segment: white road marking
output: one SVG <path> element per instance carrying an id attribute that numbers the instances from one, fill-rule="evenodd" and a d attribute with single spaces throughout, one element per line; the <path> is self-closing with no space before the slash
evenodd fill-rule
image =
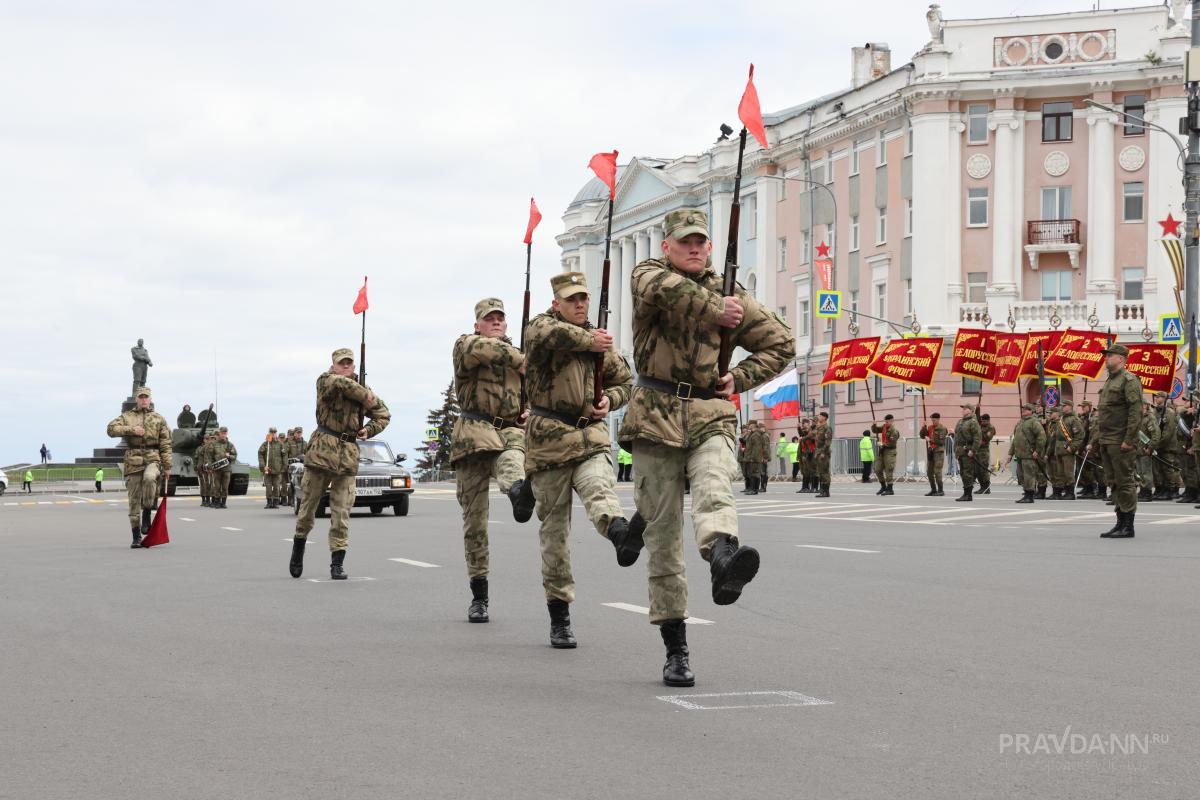
<path id="1" fill-rule="evenodd" d="M 221 529 L 234 532 L 238 532 L 242 531 L 242 529 L 234 527 L 221 526 L 223 527 Z"/>
<path id="2" fill-rule="evenodd" d="M 779 707 L 794 707 L 832 705 L 832 701 L 823 700 L 792 691 L 777 690 L 775 691 L 758 691 L 657 696 L 657 699 L 680 706 L 688 710 L 728 710 Z M 751 698 L 751 703 L 734 704 L 728 703 L 734 698 Z M 712 705 L 700 702 L 710 698 L 718 698 L 717 703 Z M 779 702 L 757 702 L 775 697 Z"/>
<path id="3" fill-rule="evenodd" d="M 421 561 L 402 558 L 389 558 L 388 560 L 413 566 L 423 568 L 440 568 L 440 565 L 430 563 Z"/>
<path id="4" fill-rule="evenodd" d="M 177 518 L 182 521 L 191 522 L 195 522 L 196 520 L 192 518 L 182 517 Z"/>
<path id="5" fill-rule="evenodd" d="M 920 510 L 905 511 L 898 513 L 892 513 L 890 512 L 885 515 L 874 517 L 867 517 L 861 518 L 867 520 L 887 520 L 896 517 L 914 516 L 924 514 L 961 513 L 962 509 L 958 508 L 938 509 L 926 507 Z"/>
<path id="6" fill-rule="evenodd" d="M 602 605 L 620 610 L 649 615 L 649 608 L 621 602 L 603 603 Z M 684 620 L 689 624 L 703 625 L 714 624 L 713 621 L 697 618 L 690 617 Z"/>
<path id="7" fill-rule="evenodd" d="M 1039 509 L 1037 510 L 1021 510 L 995 513 L 973 514 L 967 514 L 962 516 L 946 518 L 930 522 L 929 524 L 943 525 L 958 521 L 978 521 L 987 520 L 1000 517 L 1041 513 L 1047 513 L 1046 509 Z"/>
<path id="8" fill-rule="evenodd" d="M 1159 525 L 1195 522 L 1197 518 L 1185 516 L 1173 515 L 1161 520 L 1150 521 L 1148 524 L 1154 524 Z M 1113 516 L 1115 515 L 1109 514 L 1105 516 Z"/>
<path id="9" fill-rule="evenodd" d="M 317 579 L 313 578 L 307 579 L 307 582 L 322 583 L 331 583 L 371 581 L 375 581 L 376 579 L 372 577 L 360 576 L 358 577 L 350 577 L 336 581 L 331 578 L 325 578 Z"/>
<path id="10" fill-rule="evenodd" d="M 55 504 L 51 501 L 39 501 L 35 504 L 40 505 L 50 505 Z"/>
<path id="11" fill-rule="evenodd" d="M 15 506 L 20 504 L 16 502 L 15 502 L 5 502 L 4 505 L 7 506 Z"/>
<path id="12" fill-rule="evenodd" d="M 828 550 L 861 553 L 878 553 L 882 551 L 872 550 L 848 548 L 814 545 L 795 545 L 798 547 L 802 548 Z"/>

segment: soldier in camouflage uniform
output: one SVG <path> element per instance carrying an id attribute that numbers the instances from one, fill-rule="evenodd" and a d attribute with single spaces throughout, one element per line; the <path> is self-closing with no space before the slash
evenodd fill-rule
<path id="1" fill-rule="evenodd" d="M 391 415 L 385 402 L 356 379 L 353 350 L 340 348 L 332 353 L 332 365 L 316 379 L 316 410 L 317 428 L 312 435 L 305 452 L 305 466 L 301 488 L 301 506 L 297 516 L 289 570 L 293 578 L 301 577 L 306 539 L 313 527 L 315 514 L 328 487 L 331 519 L 329 542 L 331 554 L 331 579 L 345 580 L 344 561 L 348 544 L 349 514 L 354 502 L 356 477 L 360 455 L 356 441 L 378 436 L 390 423 Z M 363 426 L 364 416 L 371 421 Z"/>
<path id="2" fill-rule="evenodd" d="M 1021 408 L 1021 420 L 1014 429 L 1009 448 L 1008 463 L 1017 458 L 1017 476 L 1023 488 L 1023 496 L 1015 503 L 1033 503 L 1036 489 L 1041 471 L 1040 460 L 1045 451 L 1047 440 L 1042 422 L 1033 415 L 1035 405 L 1026 402 Z"/>
<path id="3" fill-rule="evenodd" d="M 196 416 L 191 410 L 190 405 L 185 404 L 177 418 L 177 428 L 188 428 L 195 427 L 196 421 Z"/>
<path id="4" fill-rule="evenodd" d="M 742 493 L 748 495 L 758 494 L 753 475 L 751 464 L 751 446 L 757 421 L 749 420 L 743 427 L 739 438 L 737 459 L 744 481 L 744 489 Z"/>
<path id="5" fill-rule="evenodd" d="M 814 462 L 819 491 L 816 496 L 824 498 L 830 497 L 831 479 L 831 453 L 833 437 L 833 431 L 828 422 L 828 413 L 823 411 L 819 413 L 815 430 L 813 434 L 815 447 L 814 452 Z"/>
<path id="6" fill-rule="evenodd" d="M 283 477 L 286 466 L 286 456 L 283 449 L 284 445 L 278 438 L 277 429 L 271 426 L 264 442 L 260 446 L 258 453 L 258 462 L 259 468 L 263 475 L 264 487 L 267 503 L 265 509 L 274 509 L 279 507 L 283 497 Z"/>
<path id="7" fill-rule="evenodd" d="M 900 434 L 893 422 L 894 418 L 893 414 L 886 414 L 882 425 L 873 423 L 870 430 L 879 437 L 879 452 L 876 462 L 876 468 L 881 488 L 876 494 L 884 496 L 894 495 L 893 480 L 897 454 L 897 445 L 900 439 Z"/>
<path id="8" fill-rule="evenodd" d="M 575 596 L 569 544 L 572 491 L 578 494 L 596 531 L 614 545 L 619 566 L 631 566 L 643 547 L 640 525 L 631 526 L 625 518 L 615 491 L 616 484 L 611 455 L 611 439 L 605 418 L 628 402 L 631 382 L 629 367 L 614 349 L 612 336 L 605 330 L 588 326 L 590 299 L 584 273 L 572 272 L 555 275 L 551 281 L 554 296 L 550 310 L 531 319 L 526 332 L 526 383 L 531 412 L 526 431 L 526 474 L 531 481 L 539 519 L 543 585 L 551 622 L 551 645 L 556 648 L 574 648 L 577 643 L 570 623 L 569 606 Z M 603 395 L 598 405 L 593 405 L 594 373 L 598 355 L 602 361 Z"/>
<path id="9" fill-rule="evenodd" d="M 160 486 L 166 487 L 169 477 L 172 453 L 171 431 L 165 419 L 151 409 L 151 389 L 142 385 L 135 390 L 136 407 L 123 413 L 107 425 L 107 436 L 123 438 L 127 448 L 124 453 L 123 470 L 127 491 L 129 518 L 132 534 L 131 548 L 141 548 L 141 539 L 149 529 L 152 510 L 159 495 Z"/>
<path id="10" fill-rule="evenodd" d="M 955 502 L 972 502 L 974 483 L 978 472 L 987 472 L 986 461 L 981 467 L 982 451 L 982 430 L 976 417 L 974 404 L 966 403 L 960 405 L 962 412 L 961 418 L 956 425 L 954 436 L 954 453 L 958 464 L 963 493 Z"/>
<path id="11" fill-rule="evenodd" d="M 1185 491 L 1183 496 L 1176 502 L 1183 503 L 1193 503 L 1200 499 L 1200 472 L 1197 468 L 1194 449 L 1192 445 L 1193 431 L 1197 421 L 1195 397 L 1189 395 L 1186 399 L 1186 404 L 1179 414 L 1181 424 L 1178 433 L 1179 445 L 1181 452 L 1180 460 Z"/>
<path id="12" fill-rule="evenodd" d="M 927 477 L 931 487 L 925 496 L 944 496 L 943 478 L 944 474 L 945 446 L 948 431 L 941 422 L 940 413 L 934 412 L 931 416 L 932 422 L 922 427 L 919 432 L 919 437 L 926 440 L 927 454 Z"/>
<path id="13" fill-rule="evenodd" d="M 1181 485 L 1180 466 L 1181 449 L 1179 443 L 1179 415 L 1165 391 L 1157 391 L 1153 397 L 1153 403 L 1157 413 L 1156 421 L 1160 432 L 1153 444 L 1158 457 L 1153 463 L 1154 482 L 1156 489 L 1155 500 L 1178 500 L 1178 491 Z"/>
<path id="14" fill-rule="evenodd" d="M 1076 452 L 1076 460 L 1075 469 L 1079 477 L 1080 492 L 1077 496 L 1079 500 L 1094 499 L 1096 495 L 1097 470 L 1093 460 L 1091 444 L 1093 436 L 1094 415 L 1091 402 L 1084 399 L 1079 405 L 1079 412 L 1078 416 L 1082 431 L 1082 439 L 1079 447 Z"/>
<path id="15" fill-rule="evenodd" d="M 990 468 L 992 464 L 990 446 L 997 433 L 995 426 L 991 422 L 989 414 L 983 414 L 980 418 L 981 437 L 980 456 L 980 468 L 977 475 L 977 479 L 980 485 L 979 494 L 990 494 L 991 473 Z"/>
<path id="16" fill-rule="evenodd" d="M 192 454 L 193 465 L 197 474 L 198 487 L 202 497 L 202 507 L 212 507 L 213 500 L 211 474 L 208 464 L 209 463 L 208 450 L 213 441 L 216 437 L 215 432 L 209 431 L 205 435 L 201 443 Z"/>
<path id="17" fill-rule="evenodd" d="M 750 481 L 750 494 L 765 492 L 765 460 L 769 446 L 769 438 L 762 423 L 758 421 L 754 421 L 747 437 L 745 452 L 748 473 Z"/>
<path id="18" fill-rule="evenodd" d="M 474 333 L 458 336 L 452 351 L 456 395 L 462 409 L 453 429 L 450 462 L 456 473 L 457 497 L 462 513 L 465 557 L 472 598 L 467 619 L 474 623 L 488 623 L 489 586 L 488 493 L 491 480 L 496 478 L 500 491 L 509 495 L 517 522 L 527 521 L 533 512 L 532 491 L 524 491 L 525 425 L 527 414 L 520 408 L 523 355 L 508 339 L 506 316 L 502 300 L 488 297 L 475 305 Z"/>
<path id="19" fill-rule="evenodd" d="M 212 474 L 213 508 L 226 509 L 228 493 L 232 472 L 232 468 L 237 458 L 237 449 L 228 439 L 228 428 L 222 425 L 218 430 L 216 437 L 208 449 L 209 463 L 216 464 L 227 459 L 228 463 L 221 466 L 212 468 Z"/>
<path id="20" fill-rule="evenodd" d="M 1061 405 L 1062 410 L 1058 421 L 1054 426 L 1054 456 L 1057 461 L 1057 468 L 1059 484 L 1054 491 L 1054 499 L 1075 500 L 1076 464 L 1078 455 L 1082 450 L 1085 437 L 1085 429 L 1080 419 L 1075 413 L 1071 401 L 1064 400 Z"/>
<path id="21" fill-rule="evenodd" d="M 812 481 L 811 432 L 810 421 L 805 417 L 800 423 L 798 435 L 798 461 L 802 479 L 802 487 L 795 493 L 808 493 L 812 491 L 811 485 Z"/>
<path id="22" fill-rule="evenodd" d="M 1157 417 L 1152 405 L 1149 401 L 1143 399 L 1140 426 L 1139 441 L 1137 449 L 1137 470 L 1139 490 L 1137 499 L 1149 502 L 1154 499 L 1154 474 L 1152 453 L 1160 432 Z"/>
<path id="23" fill-rule="evenodd" d="M 293 430 L 289 444 L 288 455 L 288 459 L 303 459 L 307 446 L 303 436 L 303 427 L 298 427 Z"/>
<path id="24" fill-rule="evenodd" d="M 1124 345 L 1114 344 L 1104 350 L 1108 375 L 1099 393 L 1099 431 L 1095 440 L 1101 449 L 1104 471 L 1112 491 L 1117 519 L 1116 525 L 1106 533 L 1101 534 L 1101 538 L 1129 538 L 1134 536 L 1134 521 L 1137 505 L 1136 479 L 1134 468 L 1134 455 L 1139 450 L 1140 408 L 1142 401 L 1142 388 L 1140 380 L 1124 368 L 1128 350 Z"/>
<path id="25" fill-rule="evenodd" d="M 794 357 L 794 337 L 788 326 L 738 286 L 731 298 L 722 295 L 722 278 L 712 268 L 707 216 L 702 210 L 677 210 L 666 214 L 662 255 L 639 262 L 632 272 L 633 336 L 638 382 L 618 438 L 633 453 L 638 468 L 634 492 L 639 516 L 646 520 L 645 541 L 649 556 L 650 623 L 658 625 L 668 654 L 662 677 L 667 685 L 693 686 L 684 622 L 688 615 L 682 538 L 684 478 L 691 478 L 692 524 L 701 556 L 710 563 L 712 595 L 716 605 L 732 604 L 759 569 L 759 553 L 752 548 L 739 545 L 737 515 L 733 499 L 735 414 L 729 396 L 751 389 L 778 374 Z M 750 354 L 723 376 L 717 372 L 721 331 L 729 330 L 732 347 L 741 347 Z"/>

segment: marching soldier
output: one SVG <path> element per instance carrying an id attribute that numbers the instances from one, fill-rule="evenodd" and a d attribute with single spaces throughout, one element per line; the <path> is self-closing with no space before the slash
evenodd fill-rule
<path id="1" fill-rule="evenodd" d="M 825 498 L 830 497 L 831 479 L 831 452 L 833 436 L 832 429 L 828 422 L 828 413 L 823 411 L 818 414 L 816 429 L 814 434 L 815 446 L 814 455 L 817 482 L 819 487 L 819 493 L 815 496 Z"/>
<path id="2" fill-rule="evenodd" d="M 901 435 L 893 423 L 894 415 L 886 414 L 882 425 L 872 424 L 871 431 L 879 436 L 880 451 L 876 463 L 881 489 L 875 494 L 884 496 L 894 495 L 893 484 L 893 476 L 896 460 L 896 449 Z"/>
<path id="3" fill-rule="evenodd" d="M 457 337 L 452 352 L 456 396 L 463 408 L 453 430 L 450 461 L 456 472 L 457 497 L 462 513 L 465 558 L 472 598 L 467 617 L 471 623 L 488 623 L 489 586 L 488 495 L 491 479 L 496 478 L 500 491 L 509 496 L 517 522 L 527 522 L 533 512 L 533 495 L 525 480 L 525 424 L 527 416 L 520 406 L 524 356 L 508 337 L 505 307 L 499 298 L 487 298 L 475 304 L 474 332 Z"/>
<path id="4" fill-rule="evenodd" d="M 934 412 L 931 416 L 932 422 L 922 427 L 919 432 L 920 438 L 925 439 L 927 448 L 927 477 L 932 489 L 924 496 L 944 496 L 943 484 L 945 449 L 945 443 L 948 432 L 941 422 L 940 412 Z"/>
<path id="5" fill-rule="evenodd" d="M 972 501 L 974 483 L 977 473 L 986 471 L 986 464 L 981 467 L 980 463 L 982 443 L 982 432 L 978 421 L 975 416 L 973 404 L 965 403 L 961 405 L 962 417 L 956 425 L 954 436 L 954 452 L 958 463 L 963 493 L 956 501 Z M 939 486 L 939 497 L 942 494 Z"/>
<path id="6" fill-rule="evenodd" d="M 991 470 L 990 446 L 997 433 L 995 426 L 991 423 L 989 414 L 984 414 L 980 417 L 981 441 L 980 449 L 981 453 L 980 467 L 977 477 L 980 485 L 979 494 L 990 494 Z"/>
<path id="7" fill-rule="evenodd" d="M 606 417 L 628 402 L 631 382 L 629 367 L 613 347 L 613 337 L 605 330 L 588 326 L 590 297 L 584 273 L 572 272 L 555 275 L 551 280 L 553 295 L 551 310 L 532 318 L 526 331 L 526 387 L 532 411 L 526 429 L 525 473 L 532 484 L 540 526 L 543 586 L 551 623 L 550 646 L 562 649 L 577 646 L 568 608 L 575 598 L 569 542 L 573 491 L 578 495 L 595 530 L 613 544 L 619 566 L 632 566 L 643 547 L 641 524 L 629 525 L 617 497 Z M 598 405 L 592 405 L 596 354 L 602 355 L 604 393 Z M 643 464 L 635 459 L 640 474 Z"/>
<path id="8" fill-rule="evenodd" d="M 722 279 L 712 268 L 707 216 L 702 210 L 686 209 L 667 213 L 662 255 L 640 262 L 632 272 L 633 336 L 638 383 L 618 438 L 632 449 L 640 478 L 634 485 L 638 516 L 645 518 L 645 543 L 649 557 L 650 623 L 659 625 L 667 656 L 662 679 L 669 686 L 694 686 L 685 631 L 688 588 L 685 576 L 682 537 L 682 494 L 685 477 L 690 478 L 692 489 L 692 525 L 701 556 L 709 562 L 713 602 L 720 606 L 734 603 L 759 570 L 759 552 L 739 543 L 737 514 L 732 495 L 735 414 L 728 398 L 735 392 L 747 391 L 778 374 L 794 356 L 794 337 L 788 326 L 738 286 L 731 298 L 722 295 Z M 730 331 L 731 346 L 744 348 L 750 354 L 723 376 L 717 373 L 722 329 Z"/>
<path id="9" fill-rule="evenodd" d="M 1016 503 L 1033 503 L 1041 469 L 1039 459 L 1046 446 L 1046 433 L 1040 421 L 1033 415 L 1034 405 L 1026 402 L 1021 408 L 1021 420 L 1015 428 L 1010 443 L 1008 462 L 1017 459 L 1017 477 L 1023 488 L 1023 495 Z"/>
<path id="10" fill-rule="evenodd" d="M 339 348 L 332 353 L 332 365 L 316 379 L 316 412 L 317 426 L 305 450 L 305 467 L 301 488 L 301 506 L 297 517 L 288 571 L 294 579 L 302 575 L 306 539 L 313 527 L 315 514 L 328 487 L 331 521 L 329 535 L 331 558 L 330 574 L 333 580 L 345 580 L 344 561 L 348 544 L 349 514 L 354 502 L 355 479 L 359 460 L 359 451 L 356 440 L 364 440 L 379 435 L 390 423 L 391 415 L 385 402 L 356 379 L 354 353 L 349 348 Z M 362 425 L 364 416 L 371 421 Z"/>
<path id="11" fill-rule="evenodd" d="M 1159 436 L 1160 431 L 1156 414 L 1150 401 L 1143 399 L 1140 426 L 1137 463 L 1137 472 L 1140 479 L 1139 483 L 1138 499 L 1148 502 L 1154 500 L 1154 472 L 1152 455 L 1154 446 Z"/>
<path id="12" fill-rule="evenodd" d="M 286 457 L 283 450 L 283 445 L 278 439 L 276 427 L 271 427 L 264 442 L 260 446 L 258 453 L 258 462 L 259 468 L 263 475 L 265 493 L 267 502 L 265 509 L 274 509 L 280 507 L 280 502 L 283 498 L 283 476 L 286 465 Z"/>
<path id="13" fill-rule="evenodd" d="M 1108 375 L 1099 395 L 1099 430 L 1098 443 L 1101 449 L 1106 478 L 1113 491 L 1117 521 L 1112 530 L 1100 535 L 1104 538 L 1129 538 L 1135 536 L 1134 521 L 1137 505 L 1136 479 L 1134 472 L 1134 456 L 1139 446 L 1139 407 L 1142 401 L 1142 389 L 1140 380 L 1124 368 L 1129 349 L 1123 345 L 1114 344 L 1104 350 Z"/>
<path id="14" fill-rule="evenodd" d="M 1153 397 L 1153 403 L 1156 410 L 1159 433 L 1153 444 L 1159 458 L 1153 461 L 1154 482 L 1156 489 L 1155 500 L 1176 500 L 1181 483 L 1179 468 L 1181 450 L 1179 446 L 1179 415 L 1165 391 L 1157 391 Z"/>
<path id="15" fill-rule="evenodd" d="M 160 485 L 166 487 L 169 477 L 172 453 L 171 431 L 165 419 L 151 408 L 151 389 L 142 385 L 135 390 L 136 407 L 123 413 L 107 425 L 107 436 L 123 438 L 127 447 L 124 454 L 123 467 L 127 491 L 129 517 L 132 533 L 131 549 L 141 548 L 141 540 L 150 527 L 152 510 L 159 495 Z"/>
<path id="16" fill-rule="evenodd" d="M 1060 499 L 1059 487 L 1063 484 L 1063 479 L 1060 474 L 1057 447 L 1058 424 L 1061 418 L 1061 411 L 1059 406 L 1054 406 L 1049 411 L 1049 415 L 1044 425 L 1047 436 L 1047 443 L 1045 463 L 1045 468 L 1048 479 L 1048 486 L 1054 490 L 1047 499 L 1054 500 Z"/>

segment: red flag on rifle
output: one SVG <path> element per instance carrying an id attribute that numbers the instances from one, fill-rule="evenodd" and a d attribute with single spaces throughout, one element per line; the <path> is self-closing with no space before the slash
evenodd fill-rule
<path id="1" fill-rule="evenodd" d="M 749 78 L 738 108 L 739 118 L 749 133 L 753 135 L 763 149 L 768 149 L 767 135 L 764 127 L 760 105 L 756 89 L 753 83 L 754 68 L 752 63 L 749 70 Z"/>
<path id="2" fill-rule="evenodd" d="M 369 309 L 367 294 L 367 277 L 364 275 L 364 283 L 359 291 L 353 307 L 353 311 L 356 315 L 364 312 Z"/>
<path id="3" fill-rule="evenodd" d="M 526 245 L 531 244 L 533 232 L 542 219 L 542 216 L 533 198 L 531 198 L 530 207 L 529 219 L 525 236 L 523 241 Z"/>
<path id="4" fill-rule="evenodd" d="M 142 540 L 140 545 L 144 548 L 169 543 L 169 538 L 166 519 L 167 515 L 167 497 L 163 496 L 159 507 L 155 514 L 146 536 Z"/>
<path id="5" fill-rule="evenodd" d="M 590 160 L 588 165 L 601 181 L 605 183 L 610 189 L 610 199 L 615 198 L 615 192 L 618 151 L 614 150 L 610 153 L 597 153 Z"/>

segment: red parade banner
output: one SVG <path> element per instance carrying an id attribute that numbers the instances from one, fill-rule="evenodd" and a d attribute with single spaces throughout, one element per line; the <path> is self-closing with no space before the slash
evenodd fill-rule
<path id="1" fill-rule="evenodd" d="M 996 351 L 995 333 L 984 329 L 960 329 L 956 336 L 952 352 L 951 375 L 987 381 L 991 381 L 994 376 Z"/>
<path id="2" fill-rule="evenodd" d="M 917 385 L 929 388 L 933 383 L 943 343 L 942 338 L 926 337 L 914 337 L 889 341 L 878 353 L 868 367 L 870 373 L 908 384 Z"/>
<path id="3" fill-rule="evenodd" d="M 823 289 L 828 291 L 831 287 L 833 261 L 829 258 L 821 258 L 819 257 L 815 259 L 815 266 L 820 277 Z"/>
<path id="4" fill-rule="evenodd" d="M 1141 380 L 1144 392 L 1153 392 L 1162 391 L 1170 393 L 1172 389 L 1177 347 L 1175 344 L 1132 344 L 1127 344 L 1129 352 L 1125 368 Z"/>
<path id="5" fill-rule="evenodd" d="M 867 378 L 867 368 L 879 347 L 881 337 L 864 337 L 836 342 L 831 346 L 829 363 L 821 381 L 822 386 L 832 383 L 841 384 Z"/>
<path id="6" fill-rule="evenodd" d="M 995 346 L 995 367 L 992 380 L 993 385 L 1008 386 L 1015 385 L 1019 377 L 1027 348 L 1029 336 L 1023 333 L 1002 333 L 996 332 L 994 336 Z"/>
<path id="7" fill-rule="evenodd" d="M 1104 366 L 1105 357 L 1102 351 L 1108 345 L 1109 333 L 1068 329 L 1062 333 L 1052 353 L 1045 358 L 1045 368 L 1047 372 L 1063 376 L 1076 376 L 1092 379 L 1098 378 Z"/>
<path id="8" fill-rule="evenodd" d="M 1062 335 L 1062 331 L 1035 331 L 1027 334 L 1028 342 L 1018 377 L 1038 377 L 1038 343 L 1041 343 L 1043 357 L 1047 359 L 1058 344 Z M 1047 369 L 1047 374 L 1056 374 Z"/>

